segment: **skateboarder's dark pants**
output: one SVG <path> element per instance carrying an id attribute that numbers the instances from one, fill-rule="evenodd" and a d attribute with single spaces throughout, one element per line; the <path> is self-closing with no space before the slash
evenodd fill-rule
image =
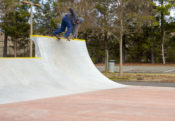
<path id="1" fill-rule="evenodd" d="M 54 35 L 59 34 L 65 31 L 66 29 L 67 26 L 67 31 L 64 35 L 66 38 L 69 37 L 70 33 L 71 34 L 73 26 L 71 20 L 66 16 L 64 16 L 62 20 L 61 26 L 62 27 L 57 30 L 53 32 Z"/>

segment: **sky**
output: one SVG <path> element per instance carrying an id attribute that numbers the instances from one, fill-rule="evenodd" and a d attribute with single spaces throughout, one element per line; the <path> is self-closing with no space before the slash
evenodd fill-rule
<path id="1" fill-rule="evenodd" d="M 175 10 L 170 10 L 170 15 L 171 17 L 175 17 Z M 161 4 L 157 3 L 159 2 L 155 2 L 157 6 Z"/>
<path id="2" fill-rule="evenodd" d="M 171 16 L 174 17 L 175 17 L 175 10 L 171 10 Z"/>
<path id="3" fill-rule="evenodd" d="M 175 10 L 171 10 L 170 12 L 170 16 L 173 17 L 175 17 Z M 73 1 L 79 2 L 82 0 L 75 0 Z M 42 1 L 47 2 L 49 0 L 44 0 Z M 155 3 L 158 5 L 159 5 L 156 1 Z M 57 1 L 59 0 L 54 0 Z"/>

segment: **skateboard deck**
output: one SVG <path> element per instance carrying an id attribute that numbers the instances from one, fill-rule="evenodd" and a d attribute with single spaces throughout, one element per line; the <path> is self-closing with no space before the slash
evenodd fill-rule
<path id="1" fill-rule="evenodd" d="M 59 40 L 62 38 L 56 35 L 55 37 Z"/>
<path id="2" fill-rule="evenodd" d="M 59 40 L 61 40 L 61 38 L 63 38 L 67 40 L 68 41 L 70 41 L 70 39 L 65 37 L 61 37 L 57 35 L 54 36 Z"/>

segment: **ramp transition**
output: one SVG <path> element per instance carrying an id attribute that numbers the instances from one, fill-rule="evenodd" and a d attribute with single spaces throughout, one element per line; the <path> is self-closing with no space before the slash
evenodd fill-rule
<path id="1" fill-rule="evenodd" d="M 91 60 L 87 50 L 85 40 L 80 40 L 78 39 L 69 41 L 63 40 L 65 39 L 58 40 L 54 37 L 46 36 L 34 35 L 30 37 L 35 43 L 36 58 L 18 58 L 14 59 L 12 58 L 8 58 L 0 59 L 0 104 L 12 103 L 15 102 L 31 100 L 58 96 L 79 93 L 98 90 L 115 88 L 124 87 L 124 85 L 119 84 L 112 81 L 107 78 L 100 73 L 96 68 Z"/>

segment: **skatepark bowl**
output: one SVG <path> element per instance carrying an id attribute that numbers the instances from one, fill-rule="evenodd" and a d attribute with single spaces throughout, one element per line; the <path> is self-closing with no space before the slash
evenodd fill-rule
<path id="1" fill-rule="evenodd" d="M 67 41 L 63 38 L 58 41 L 55 37 L 36 35 L 32 35 L 31 38 L 35 44 L 35 58 L 0 58 L 0 64 L 1 66 L 0 71 L 1 75 L 0 80 L 0 121 L 40 121 L 38 120 L 47 121 L 142 121 L 175 121 L 175 88 L 151 87 L 127 86 L 111 81 L 98 71 L 91 60 L 87 49 L 85 40 L 75 39 L 76 40 Z"/>

